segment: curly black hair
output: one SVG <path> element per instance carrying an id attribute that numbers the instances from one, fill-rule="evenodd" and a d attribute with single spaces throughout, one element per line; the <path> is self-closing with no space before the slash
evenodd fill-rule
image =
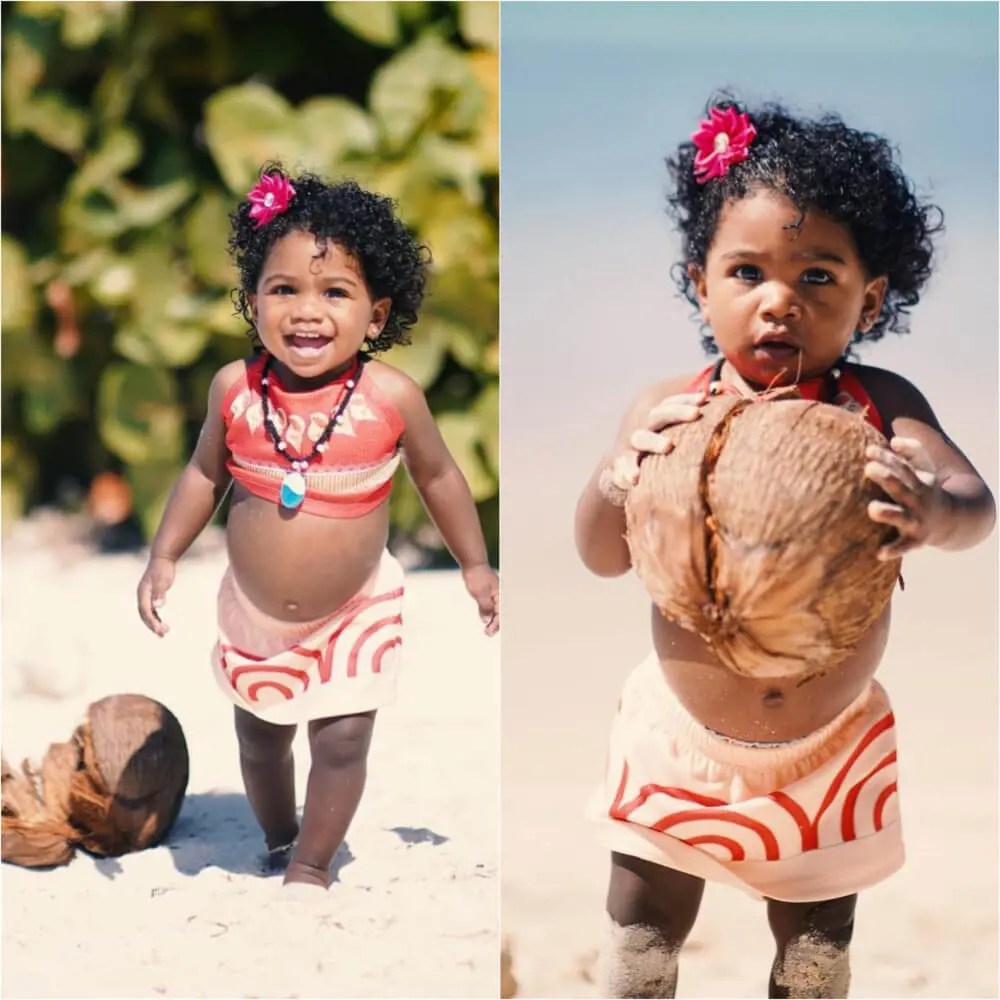
<path id="1" fill-rule="evenodd" d="M 795 117 L 777 103 L 749 111 L 725 93 L 705 106 L 747 112 L 756 132 L 746 159 L 730 166 L 726 175 L 701 184 L 695 179 L 694 162 L 697 150 L 693 142 L 684 142 L 666 162 L 672 186 L 667 212 L 681 233 L 683 258 L 671 271 L 682 296 L 698 309 L 693 280 L 687 271 L 690 263 L 703 268 L 724 205 L 762 189 L 771 189 L 788 197 L 804 215 L 809 209 L 822 212 L 847 228 L 870 277 L 886 276 L 889 284 L 878 319 L 867 332 L 856 331 L 850 345 L 880 340 L 887 331 L 906 333 L 909 328 L 908 312 L 919 301 L 921 289 L 930 276 L 934 236 L 943 230 L 942 210 L 919 199 L 894 158 L 894 150 L 884 137 L 847 127 L 839 116 L 828 114 L 816 119 Z M 703 328 L 703 345 L 708 353 L 719 352 L 711 335 Z"/>
<path id="2" fill-rule="evenodd" d="M 267 255 L 274 243 L 295 230 L 314 233 L 321 248 L 330 240 L 356 259 L 373 298 L 389 297 L 392 302 L 389 316 L 377 339 L 366 341 L 365 353 L 373 354 L 410 341 L 410 329 L 415 325 L 424 294 L 430 257 L 428 249 L 420 244 L 397 216 L 394 201 L 363 189 L 353 179 L 331 183 L 309 172 L 291 177 L 278 162 L 266 164 L 260 174 L 280 174 L 290 181 L 296 193 L 286 210 L 258 228 L 250 215 L 251 203 L 244 199 L 230 216 L 231 234 L 227 245 L 238 270 L 240 286 L 232 292 L 236 311 L 249 323 L 249 336 L 256 349 L 260 347 L 247 296 L 255 292 Z"/>

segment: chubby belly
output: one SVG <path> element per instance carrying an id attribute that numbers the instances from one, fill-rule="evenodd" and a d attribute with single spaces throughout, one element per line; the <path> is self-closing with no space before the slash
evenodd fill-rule
<path id="1" fill-rule="evenodd" d="M 329 615 L 355 596 L 374 575 L 387 543 L 389 528 L 388 501 L 359 518 L 329 518 L 301 512 L 288 512 L 272 502 L 256 497 L 236 482 L 227 523 L 227 545 L 232 572 L 239 587 L 256 607 L 271 617 L 290 622 L 312 621 Z"/>
<path id="2" fill-rule="evenodd" d="M 870 629 L 852 655 L 826 672 L 801 683 L 795 677 L 759 679 L 736 675 L 720 663 L 708 645 L 698 636 L 665 619 L 654 606 L 652 610 L 654 645 L 666 679 L 687 711 L 704 726 L 735 739 L 758 742 L 781 742 L 805 737 L 830 722 L 856 699 L 870 682 L 880 662 L 887 643 L 891 613 L 889 607 Z"/>

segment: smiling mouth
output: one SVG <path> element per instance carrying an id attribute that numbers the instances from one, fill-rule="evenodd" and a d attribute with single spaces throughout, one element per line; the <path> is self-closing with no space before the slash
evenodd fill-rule
<path id="1" fill-rule="evenodd" d="M 289 346 L 297 350 L 304 351 L 319 351 L 331 342 L 333 338 L 321 335 L 301 333 L 291 333 L 284 336 L 285 343 Z"/>

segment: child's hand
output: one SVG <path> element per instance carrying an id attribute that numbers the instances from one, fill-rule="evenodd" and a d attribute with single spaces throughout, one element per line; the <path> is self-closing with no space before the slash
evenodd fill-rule
<path id="1" fill-rule="evenodd" d="M 947 503 L 932 461 L 923 446 L 915 439 L 895 437 L 890 443 L 890 449 L 871 445 L 866 452 L 865 476 L 882 488 L 895 503 L 873 500 L 868 504 L 868 513 L 871 520 L 896 528 L 899 538 L 879 549 L 879 558 L 885 560 L 898 559 L 905 553 L 933 542 L 947 514 Z"/>
<path id="2" fill-rule="evenodd" d="M 175 561 L 165 557 L 152 557 L 138 587 L 138 607 L 141 618 L 145 625 L 158 636 L 162 637 L 169 631 L 169 627 L 161 618 L 158 609 L 164 605 L 167 590 L 172 586 L 175 576 Z"/>
<path id="3" fill-rule="evenodd" d="M 602 477 L 601 490 L 610 500 L 614 494 L 623 498 L 638 481 L 640 462 L 644 454 L 668 455 L 674 446 L 660 432 L 675 425 L 696 420 L 701 416 L 700 408 L 710 398 L 707 392 L 674 395 L 666 398 L 650 410 L 644 425 L 633 432 L 626 450 L 617 457 Z"/>
<path id="4" fill-rule="evenodd" d="M 479 565 L 463 571 L 463 580 L 468 592 L 478 605 L 480 619 L 484 623 L 486 636 L 494 636 L 499 628 L 500 615 L 499 608 L 499 577 L 490 565 Z"/>

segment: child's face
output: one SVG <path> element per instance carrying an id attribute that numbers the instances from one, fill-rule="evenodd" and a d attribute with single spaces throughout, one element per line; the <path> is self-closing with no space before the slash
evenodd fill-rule
<path id="1" fill-rule="evenodd" d="M 261 341 L 268 352 L 294 374 L 304 378 L 316 378 L 342 367 L 354 358 L 366 339 L 377 337 L 389 315 L 391 302 L 388 298 L 374 301 L 356 260 L 335 243 L 327 242 L 324 253 L 312 233 L 296 230 L 278 241 L 269 252 L 260 276 L 256 293 L 248 297 Z"/>
<path id="2" fill-rule="evenodd" d="M 810 210 L 798 226 L 801 213 L 788 198 L 767 189 L 724 207 L 703 270 L 691 266 L 702 313 L 723 355 L 745 380 L 761 385 L 782 385 L 825 372 L 842 356 L 856 330 L 869 328 L 878 317 L 886 287 L 886 278 L 869 279 L 847 229 L 822 214 Z"/>

